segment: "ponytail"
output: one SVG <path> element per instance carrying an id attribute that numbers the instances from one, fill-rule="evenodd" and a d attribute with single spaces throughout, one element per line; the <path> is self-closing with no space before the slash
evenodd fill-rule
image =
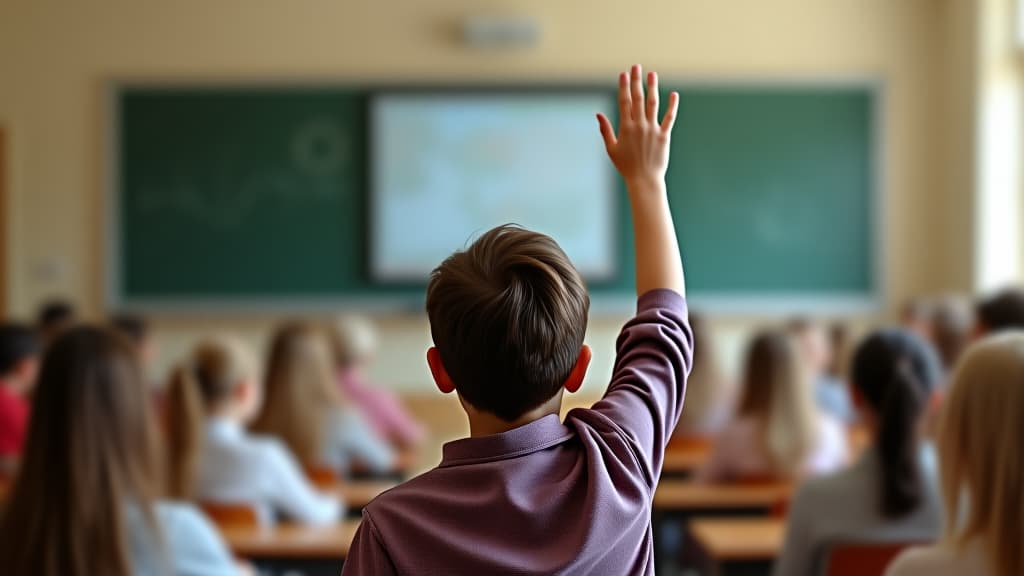
<path id="1" fill-rule="evenodd" d="M 880 414 L 877 444 L 881 463 L 881 509 L 885 518 L 900 518 L 914 511 L 920 504 L 923 498 L 922 475 L 917 455 L 917 425 L 926 403 L 923 385 L 906 360 L 900 360 L 885 388 Z"/>
<path id="2" fill-rule="evenodd" d="M 168 488 L 169 496 L 176 499 L 189 500 L 193 498 L 198 459 L 202 448 L 203 436 L 203 425 L 205 417 L 202 395 L 195 375 L 195 371 L 189 363 L 185 363 L 174 370 L 168 387 L 167 400 L 167 422 Z"/>
<path id="3" fill-rule="evenodd" d="M 860 345 L 855 355 L 853 369 L 853 380 L 865 401 L 878 416 L 878 429 L 875 446 L 879 459 L 880 510 L 883 516 L 890 519 L 902 518 L 917 509 L 924 499 L 924 484 L 918 456 L 918 426 L 932 388 L 937 383 L 941 373 L 938 360 L 933 349 L 917 336 L 903 330 L 887 330 L 874 333 Z"/>

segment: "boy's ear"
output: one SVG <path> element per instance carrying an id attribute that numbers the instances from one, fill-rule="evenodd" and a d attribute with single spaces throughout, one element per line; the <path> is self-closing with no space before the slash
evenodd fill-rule
<path id="1" fill-rule="evenodd" d="M 441 360 L 440 352 L 434 347 L 429 347 L 427 354 L 427 361 L 434 380 L 437 387 L 442 393 L 447 394 L 455 391 L 455 386 L 448 374 Z"/>
<path id="2" fill-rule="evenodd" d="M 850 397 L 855 408 L 862 409 L 865 405 L 865 400 L 861 391 L 859 388 L 851 383 L 849 387 L 850 391 Z"/>
<path id="3" fill-rule="evenodd" d="M 571 393 L 577 392 L 581 387 L 587 372 L 592 356 L 592 352 L 589 346 L 583 345 L 576 363 L 573 369 L 563 385 L 566 390 Z"/>

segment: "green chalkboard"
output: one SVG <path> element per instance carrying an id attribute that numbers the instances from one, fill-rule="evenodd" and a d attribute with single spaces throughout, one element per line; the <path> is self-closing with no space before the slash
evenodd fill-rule
<path id="1" fill-rule="evenodd" d="M 332 302 L 353 299 L 415 300 L 422 297 L 422 286 L 377 285 L 369 277 L 367 261 L 367 110 L 373 87 L 137 87 L 121 87 L 116 93 L 114 220 L 109 292 L 115 305 L 160 305 L 247 302 L 261 303 Z M 692 295 L 742 299 L 796 296 L 869 298 L 875 292 L 875 92 L 864 86 L 701 86 L 683 89 L 668 182 Z M 628 203 L 623 192 L 619 207 L 618 277 L 590 288 L 598 295 L 628 294 L 633 286 L 633 257 Z"/>

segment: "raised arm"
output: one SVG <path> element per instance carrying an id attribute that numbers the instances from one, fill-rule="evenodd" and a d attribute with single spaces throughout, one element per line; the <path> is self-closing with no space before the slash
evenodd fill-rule
<path id="1" fill-rule="evenodd" d="M 602 114 L 597 115 L 608 154 L 625 181 L 631 205 L 635 240 L 637 293 L 641 295 L 654 289 L 669 289 L 685 296 L 685 285 L 681 258 L 668 202 L 665 177 L 669 159 L 670 139 L 679 104 L 679 94 L 673 91 L 662 121 L 658 120 L 659 104 L 658 81 L 656 73 L 650 71 L 647 76 L 647 94 L 645 99 L 642 72 L 640 65 L 634 65 L 630 74 L 622 73 L 619 77 L 619 96 L 620 128 L 617 136 L 609 119 Z"/>
<path id="2" fill-rule="evenodd" d="M 638 304 L 636 316 L 625 324 L 619 337 L 612 379 L 605 397 L 588 412 L 579 413 L 592 427 L 609 429 L 625 438 L 629 454 L 623 453 L 623 462 L 640 462 L 647 485 L 653 490 L 660 475 L 665 446 L 678 421 L 684 397 L 686 378 L 692 364 L 693 336 L 687 321 L 682 264 L 666 193 L 665 176 L 668 163 L 670 137 L 680 97 L 673 92 L 663 120 L 658 122 L 657 76 L 652 73 L 647 77 L 648 97 L 644 98 L 641 68 L 635 65 L 629 75 L 623 74 L 619 77 L 620 132 L 616 135 L 608 118 L 602 115 L 598 117 L 609 156 L 626 181 L 633 214 L 636 254 Z"/>

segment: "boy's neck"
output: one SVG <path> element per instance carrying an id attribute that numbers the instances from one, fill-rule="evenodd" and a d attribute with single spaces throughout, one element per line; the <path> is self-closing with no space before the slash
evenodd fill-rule
<path id="1" fill-rule="evenodd" d="M 505 421 L 492 413 L 478 410 L 460 397 L 460 401 L 466 411 L 470 426 L 470 437 L 479 437 L 504 433 L 535 421 L 552 414 L 558 415 L 561 409 L 562 399 L 562 393 L 560 390 L 556 395 L 539 407 L 524 414 L 512 421 Z"/>

